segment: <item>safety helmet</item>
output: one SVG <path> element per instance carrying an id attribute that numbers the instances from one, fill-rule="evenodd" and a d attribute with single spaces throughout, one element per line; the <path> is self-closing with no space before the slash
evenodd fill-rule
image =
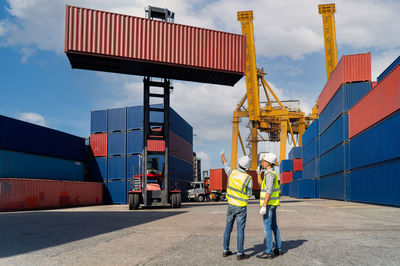
<path id="1" fill-rule="evenodd" d="M 239 162 L 239 166 L 241 166 L 243 168 L 248 169 L 250 166 L 250 159 L 247 155 L 245 156 L 240 157 Z"/>
<path id="2" fill-rule="evenodd" d="M 261 161 L 262 160 L 266 161 L 272 165 L 277 165 L 277 156 L 273 153 L 266 153 L 261 157 Z"/>

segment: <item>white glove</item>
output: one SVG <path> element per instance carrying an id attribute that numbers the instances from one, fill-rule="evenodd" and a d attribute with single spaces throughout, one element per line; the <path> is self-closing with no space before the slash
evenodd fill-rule
<path id="1" fill-rule="evenodd" d="M 257 167 L 257 171 L 256 169 L 257 175 L 261 175 L 262 173 L 261 167 L 259 167 L 261 166 Z"/>
<path id="2" fill-rule="evenodd" d="M 266 214 L 266 207 L 261 207 L 260 212 L 261 216 L 262 215 Z"/>

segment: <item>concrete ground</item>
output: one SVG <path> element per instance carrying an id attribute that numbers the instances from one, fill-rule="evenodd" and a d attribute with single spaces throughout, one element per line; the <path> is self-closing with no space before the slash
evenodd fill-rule
<path id="1" fill-rule="evenodd" d="M 222 236 L 225 224 L 226 203 L 220 202 L 194 203 L 186 203 L 179 209 L 164 208 L 128 211 L 127 205 L 99 206 L 26 212 L 0 213 L 0 265 L 258 265 L 262 264 L 277 265 L 400 265 L 400 208 L 327 200 L 296 200 L 284 197 L 278 211 L 278 222 L 282 237 L 284 254 L 271 260 L 259 260 L 255 255 L 263 251 L 263 228 L 257 200 L 252 200 L 249 205 L 246 229 L 245 252 L 251 256 L 247 261 L 237 261 L 235 255 L 226 258 L 222 258 Z M 236 251 L 236 232 L 234 229 L 231 239 L 231 250 Z"/>

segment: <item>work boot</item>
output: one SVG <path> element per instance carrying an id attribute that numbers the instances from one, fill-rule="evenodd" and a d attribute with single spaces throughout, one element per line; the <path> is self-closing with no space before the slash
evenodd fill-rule
<path id="1" fill-rule="evenodd" d="M 283 255 L 283 253 L 282 249 L 274 249 L 273 253 L 274 253 L 275 256 Z"/>
<path id="2" fill-rule="evenodd" d="M 232 255 L 232 252 L 230 251 L 223 251 L 223 257 L 226 257 Z"/>
<path id="3" fill-rule="evenodd" d="M 271 259 L 275 256 L 271 253 L 267 254 L 268 253 L 264 252 L 261 254 L 256 255 L 257 258 L 264 259 Z"/>
<path id="4" fill-rule="evenodd" d="M 237 260 L 242 260 L 250 258 L 248 257 L 250 256 L 244 253 L 240 254 L 237 255 Z"/>

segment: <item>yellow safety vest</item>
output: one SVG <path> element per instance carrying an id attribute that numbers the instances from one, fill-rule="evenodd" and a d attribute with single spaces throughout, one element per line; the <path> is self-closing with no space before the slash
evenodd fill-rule
<path id="1" fill-rule="evenodd" d="M 232 170 L 231 174 L 230 174 L 228 179 L 227 194 L 228 203 L 232 205 L 242 207 L 247 206 L 248 201 L 249 197 L 248 196 L 245 192 L 247 185 L 251 178 L 251 176 L 245 173 L 239 171 L 235 169 L 236 170 Z"/>
<path id="2" fill-rule="evenodd" d="M 280 186 L 278 181 L 278 177 L 275 171 L 271 171 L 272 174 L 274 174 L 275 178 L 272 193 L 267 205 L 278 206 L 280 205 Z M 264 180 L 263 180 L 261 185 L 260 202 L 260 206 L 263 206 L 264 201 L 266 197 L 266 174 L 264 174 Z"/>

